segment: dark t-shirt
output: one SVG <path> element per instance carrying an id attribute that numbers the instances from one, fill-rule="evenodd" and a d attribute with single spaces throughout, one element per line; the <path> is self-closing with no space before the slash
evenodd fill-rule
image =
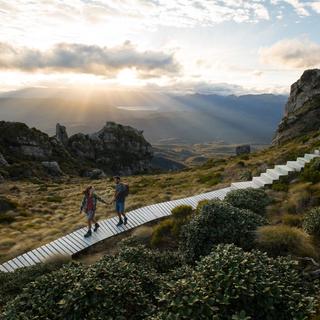
<path id="1" fill-rule="evenodd" d="M 115 189 L 118 194 L 116 198 L 116 201 L 119 202 L 124 202 L 125 200 L 124 192 L 125 190 L 125 186 L 121 183 L 117 184 L 116 183 Z"/>

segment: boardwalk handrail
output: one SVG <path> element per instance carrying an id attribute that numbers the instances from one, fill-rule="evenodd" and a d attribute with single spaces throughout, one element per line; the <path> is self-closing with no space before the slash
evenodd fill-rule
<path id="1" fill-rule="evenodd" d="M 11 272 L 19 268 L 31 266 L 45 261 L 57 255 L 71 256 L 101 241 L 132 229 L 147 223 L 170 215 L 172 209 L 179 205 L 185 204 L 196 208 L 199 201 L 204 200 L 209 200 L 217 198 L 223 200 L 227 194 L 232 190 L 250 188 L 260 188 L 272 183 L 277 180 L 282 176 L 285 176 L 294 171 L 300 171 L 309 162 L 314 158 L 320 156 L 319 150 L 315 150 L 314 154 L 305 154 L 304 157 L 298 157 L 296 161 L 289 161 L 284 165 L 276 165 L 273 169 L 269 169 L 264 173 L 257 177 L 253 177 L 251 181 L 231 183 L 230 187 L 225 188 L 185 198 L 154 204 L 139 208 L 131 211 L 127 213 L 128 219 L 128 224 L 117 227 L 117 217 L 115 217 L 99 221 L 100 227 L 98 231 L 92 234 L 91 238 L 83 238 L 86 228 L 82 228 L 62 237 L 16 257 L 0 265 L 0 271 L 7 272 Z"/>

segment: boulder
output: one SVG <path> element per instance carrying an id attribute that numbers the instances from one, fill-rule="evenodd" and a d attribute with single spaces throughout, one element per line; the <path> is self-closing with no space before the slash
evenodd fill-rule
<path id="1" fill-rule="evenodd" d="M 85 172 L 84 175 L 84 176 L 89 178 L 95 180 L 106 178 L 106 175 L 104 171 L 100 169 L 96 168 L 97 169 L 93 169 Z"/>
<path id="2" fill-rule="evenodd" d="M 320 69 L 314 69 L 310 70 L 306 70 L 298 81 L 292 84 L 289 98 L 285 107 L 285 113 L 284 117 L 280 123 L 272 143 L 275 145 L 280 144 L 289 140 L 319 129 L 320 125 Z"/>
<path id="3" fill-rule="evenodd" d="M 249 154 L 250 154 L 251 150 L 251 149 L 250 145 L 239 145 L 241 146 L 237 146 L 236 149 L 236 155 Z"/>
<path id="4" fill-rule="evenodd" d="M 56 136 L 55 136 L 57 140 L 65 146 L 69 145 L 68 144 L 68 136 L 67 132 L 66 127 L 61 125 L 59 124 L 60 123 L 56 124 Z"/>
<path id="5" fill-rule="evenodd" d="M 55 176 L 60 176 L 64 174 L 60 168 L 59 164 L 55 161 L 45 161 L 40 163 L 42 164 L 42 165 L 50 175 Z"/>

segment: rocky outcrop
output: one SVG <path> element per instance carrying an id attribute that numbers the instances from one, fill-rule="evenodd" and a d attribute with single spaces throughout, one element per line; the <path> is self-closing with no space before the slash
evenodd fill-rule
<path id="1" fill-rule="evenodd" d="M 309 132 L 317 130 L 320 128 L 320 69 L 313 69 L 311 70 L 306 70 L 298 81 L 294 83 L 291 87 L 290 95 L 287 103 L 285 107 L 285 115 L 279 126 L 275 136 L 273 140 L 273 144 L 280 144 L 291 139 L 308 133 Z"/>
<path id="2" fill-rule="evenodd" d="M 249 154 L 251 152 L 251 148 L 250 145 L 239 145 L 241 146 L 237 146 L 235 152 L 236 150 L 236 155 Z"/>
<path id="3" fill-rule="evenodd" d="M 41 175 L 61 176 L 64 172 L 68 174 L 75 174 L 87 171 L 95 178 L 100 178 L 105 177 L 105 173 L 127 175 L 149 171 L 153 154 L 152 147 L 145 139 L 142 132 L 131 127 L 109 122 L 99 131 L 93 134 L 85 134 L 79 133 L 74 135 L 69 138 L 65 127 L 59 124 L 57 124 L 55 137 L 50 137 L 37 129 L 31 128 L 22 123 L 6 122 L 0 121 L 0 166 L 7 172 L 1 172 L 10 177 L 17 179 Z"/>
<path id="4" fill-rule="evenodd" d="M 69 138 L 68 148 L 73 155 L 84 160 L 94 161 L 101 168 L 110 172 L 122 174 L 131 174 L 148 171 L 151 167 L 151 160 L 153 156 L 152 146 L 147 142 L 143 136 L 143 132 L 128 126 L 124 126 L 111 122 L 107 122 L 105 126 L 99 131 L 93 134 L 87 135 L 81 134 L 77 134 Z"/>
<path id="5" fill-rule="evenodd" d="M 56 126 L 56 136 L 55 136 L 57 140 L 65 146 L 69 145 L 68 144 L 68 136 L 67 132 L 66 127 L 61 125 L 58 123 Z"/>
<path id="6" fill-rule="evenodd" d="M 98 168 L 90 170 L 89 170 L 85 172 L 84 172 L 83 176 L 86 177 L 87 177 L 94 180 L 98 179 L 102 179 L 106 177 L 106 175 L 104 171 L 100 169 L 96 169 Z"/>
<path id="7" fill-rule="evenodd" d="M 63 173 L 59 165 L 56 161 L 45 161 L 41 163 L 42 165 L 51 176 L 59 176 L 63 175 Z"/>
<path id="8" fill-rule="evenodd" d="M 8 122 L 0 121 L 0 145 L 2 149 L 6 151 L 5 156 L 13 159 L 17 158 L 20 159 L 22 158 L 38 160 L 44 160 L 50 158 L 52 154 L 52 146 L 48 135 L 34 128 L 31 129 L 26 125 L 22 123 Z"/>

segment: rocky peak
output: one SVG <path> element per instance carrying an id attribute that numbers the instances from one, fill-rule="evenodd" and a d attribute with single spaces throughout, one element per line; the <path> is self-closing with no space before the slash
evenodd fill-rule
<path id="1" fill-rule="evenodd" d="M 274 139 L 273 140 L 273 144 L 278 144 L 307 133 L 319 129 L 320 125 L 320 69 L 313 69 L 311 70 L 306 70 L 298 81 L 292 84 L 289 98 L 285 107 L 285 114 L 279 126 Z"/>
<path id="2" fill-rule="evenodd" d="M 67 132 L 66 127 L 61 125 L 58 123 L 56 125 L 56 139 L 60 142 L 65 146 L 67 146 L 68 142 L 68 136 Z"/>

